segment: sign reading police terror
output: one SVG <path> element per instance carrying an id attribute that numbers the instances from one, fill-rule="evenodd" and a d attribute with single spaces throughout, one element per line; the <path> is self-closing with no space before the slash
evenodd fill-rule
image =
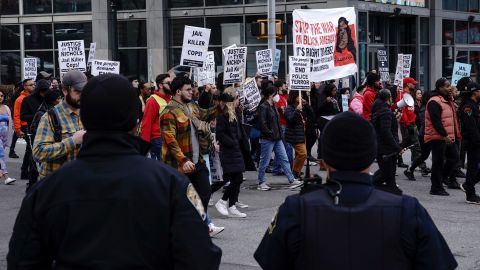
<path id="1" fill-rule="evenodd" d="M 203 67 L 207 54 L 211 29 L 189 26 L 185 26 L 183 44 L 181 56 L 180 65 L 184 66 L 199 67 Z"/>
<path id="2" fill-rule="evenodd" d="M 198 86 L 203 86 L 207 84 L 215 84 L 215 68 L 214 53 L 213 51 L 209 51 L 208 50 L 206 59 L 204 63 L 203 67 L 196 68 L 194 75 L 194 81 L 197 82 Z"/>
<path id="3" fill-rule="evenodd" d="M 65 73 L 71 70 L 78 70 L 84 72 L 86 71 L 86 63 L 84 45 L 84 40 L 71 40 L 69 41 L 58 41 L 59 59 L 59 63 L 60 73 Z"/>
<path id="4" fill-rule="evenodd" d="M 289 56 L 289 72 L 290 76 L 289 81 L 289 90 L 299 90 L 310 91 L 310 77 L 311 63 L 310 58 L 303 57 L 299 57 Z"/>
<path id="5" fill-rule="evenodd" d="M 266 49 L 264 50 L 256 51 L 257 72 L 262 76 L 268 76 L 272 74 L 273 66 L 273 59 L 272 50 L 270 49 Z"/>
<path id="6" fill-rule="evenodd" d="M 452 78 L 452 86 L 456 86 L 459 80 L 464 77 L 470 77 L 472 64 L 467 64 L 456 62 L 454 64 Z M 460 89 L 460 91 L 463 91 L 465 89 Z"/>
<path id="7" fill-rule="evenodd" d="M 119 74 L 120 72 L 120 62 L 116 61 L 97 60 L 93 60 L 92 63 L 91 75 L 96 76 L 104 74 Z"/>
<path id="8" fill-rule="evenodd" d="M 382 81 L 386 82 L 390 81 L 389 65 L 388 56 L 387 52 L 385 48 L 383 48 L 377 50 L 378 67 L 378 71 L 382 80 Z"/>
<path id="9" fill-rule="evenodd" d="M 24 79 L 28 79 L 35 80 L 37 75 L 37 58 L 24 58 Z"/>
<path id="10" fill-rule="evenodd" d="M 223 84 L 229 84 L 240 83 L 244 81 L 246 64 L 247 52 L 247 47 L 238 47 L 236 48 L 224 49 L 224 57 L 225 55 L 224 64 L 224 79 Z"/>
<path id="11" fill-rule="evenodd" d="M 281 57 L 281 50 L 279 49 L 275 49 L 275 53 L 273 67 L 272 73 L 274 74 L 278 74 L 279 70 L 280 63 Z"/>
<path id="12" fill-rule="evenodd" d="M 88 56 L 87 66 L 91 66 L 93 59 L 95 59 L 96 43 L 90 43 L 89 55 Z"/>
<path id="13" fill-rule="evenodd" d="M 250 78 L 250 79 L 246 81 L 243 85 L 243 91 L 244 101 L 246 105 L 247 109 L 251 111 L 257 108 L 260 103 L 261 99 L 261 98 L 257 84 L 254 78 Z"/>
<path id="14" fill-rule="evenodd" d="M 347 8 L 323 9 L 298 9 L 293 11 L 293 30 L 294 56 L 312 59 L 312 66 L 311 77 L 312 81 L 323 81 L 345 77 L 357 73 L 356 57 L 357 53 L 356 28 L 356 13 L 353 7 Z"/>

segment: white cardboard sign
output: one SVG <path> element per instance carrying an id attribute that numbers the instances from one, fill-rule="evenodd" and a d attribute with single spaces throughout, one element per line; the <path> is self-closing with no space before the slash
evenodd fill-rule
<path id="1" fill-rule="evenodd" d="M 93 59 L 92 64 L 91 75 L 96 76 L 104 74 L 119 74 L 120 72 L 120 62 L 116 61 L 97 60 Z"/>
<path id="2" fill-rule="evenodd" d="M 206 59 L 203 65 L 203 67 L 196 68 L 194 75 L 195 83 L 196 81 L 198 86 L 203 86 L 207 84 L 215 84 L 215 68 L 214 53 L 213 51 L 209 51 L 208 50 Z"/>
<path id="3" fill-rule="evenodd" d="M 87 66 L 91 66 L 91 64 L 93 60 L 94 59 L 95 59 L 96 43 L 90 43 L 89 55 L 88 56 Z"/>
<path id="4" fill-rule="evenodd" d="M 35 80 L 37 75 L 37 58 L 24 58 L 24 79 L 30 79 Z"/>
<path id="5" fill-rule="evenodd" d="M 189 26 L 185 26 L 183 44 L 180 65 L 185 66 L 198 67 L 202 67 L 205 61 L 207 54 L 211 29 Z"/>
<path id="6" fill-rule="evenodd" d="M 452 86 L 456 86 L 459 80 L 464 77 L 470 77 L 471 73 L 471 69 L 472 65 L 458 62 L 455 62 L 454 64 L 452 78 Z M 462 90 L 459 91 L 463 91 L 463 88 Z"/>
<path id="7" fill-rule="evenodd" d="M 244 102 L 246 103 L 247 107 L 248 110 L 252 111 L 258 107 L 260 103 L 261 99 L 261 96 L 256 82 L 254 78 L 250 78 L 250 79 L 246 81 L 243 85 L 243 90 Z"/>
<path id="8" fill-rule="evenodd" d="M 311 90 L 310 85 L 310 77 L 311 63 L 310 58 L 305 57 L 301 57 L 289 56 L 289 72 L 290 76 L 289 81 L 289 90 L 296 90 L 309 91 Z"/>
<path id="9" fill-rule="evenodd" d="M 71 70 L 78 70 L 84 72 L 86 71 L 86 59 L 84 47 L 84 40 L 71 40 L 69 41 L 58 41 L 59 59 L 59 65 L 60 73 L 65 73 Z"/>
<path id="10" fill-rule="evenodd" d="M 257 71 L 261 76 L 268 76 L 272 74 L 273 66 L 273 59 L 272 50 L 270 49 L 266 49 L 264 50 L 256 51 L 256 55 Z"/>
<path id="11" fill-rule="evenodd" d="M 236 48 L 224 49 L 225 60 L 224 58 L 224 80 L 223 82 L 225 85 L 228 84 L 240 83 L 244 81 L 245 77 L 245 73 L 247 54 L 247 47 L 238 47 Z"/>

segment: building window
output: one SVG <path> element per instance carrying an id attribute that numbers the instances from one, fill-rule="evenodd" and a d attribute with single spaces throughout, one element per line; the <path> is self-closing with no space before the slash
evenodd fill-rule
<path id="1" fill-rule="evenodd" d="M 146 0 L 117 0 L 117 10 L 142 10 L 146 9 Z"/>
<path id="2" fill-rule="evenodd" d="M 23 0 L 24 13 L 27 14 L 35 14 L 52 13 L 52 0 Z"/>
<path id="3" fill-rule="evenodd" d="M 52 42 L 52 24 L 34 24 L 32 25 L 24 25 L 24 33 L 25 49 L 53 49 Z"/>
<path id="4" fill-rule="evenodd" d="M 147 45 L 146 24 L 146 20 L 135 20 L 131 21 L 118 21 L 118 41 L 119 47 L 146 47 Z"/>
<path id="5" fill-rule="evenodd" d="M 169 24 L 170 26 L 170 45 L 173 46 L 182 46 L 183 43 L 184 29 L 187 24 L 189 26 L 204 27 L 204 22 L 203 18 L 181 18 L 179 19 L 171 19 Z M 218 34 L 216 33 L 212 33 L 212 35 Z"/>
<path id="6" fill-rule="evenodd" d="M 148 60 L 147 59 L 147 49 L 119 49 L 120 63 L 120 72 L 123 76 L 127 77 L 134 77 L 140 79 L 138 80 L 146 81 L 148 80 L 147 75 L 148 72 L 147 67 Z"/>
<path id="7" fill-rule="evenodd" d="M 232 44 L 243 44 L 243 17 L 239 16 L 232 16 L 230 17 L 206 17 L 206 28 L 212 29 L 211 30 L 210 40 L 209 45 L 222 45 L 224 48 Z"/>
<path id="8" fill-rule="evenodd" d="M 65 13 L 82 12 L 86 12 L 91 11 L 91 0 L 54 0 L 54 10 L 56 13 L 60 13 L 65 12 Z"/>
<path id="9" fill-rule="evenodd" d="M 472 44 L 480 44 L 480 22 L 471 22 L 469 26 L 469 43 Z"/>
<path id="10" fill-rule="evenodd" d="M 21 79 L 21 61 L 20 52 L 4 52 L 0 51 L 0 84 L 14 84 L 18 83 Z"/>
<path id="11" fill-rule="evenodd" d="M 84 23 L 70 23 L 54 24 L 55 38 L 55 43 L 54 45 L 56 49 L 58 45 L 57 41 L 74 40 L 84 40 L 84 46 L 88 48 L 90 43 L 92 42 L 92 25 L 89 21 Z"/>
<path id="12" fill-rule="evenodd" d="M 203 6 L 203 0 L 169 0 L 168 3 L 168 7 L 171 8 L 177 8 L 192 7 L 196 7 Z"/>
<path id="13" fill-rule="evenodd" d="M 19 50 L 20 48 L 20 36 L 19 25 L 0 25 L 0 49 L 3 50 Z"/>
<path id="14" fill-rule="evenodd" d="M 243 4 L 243 0 L 205 0 L 205 1 L 206 6 L 210 6 L 227 5 L 239 5 Z"/>
<path id="15" fill-rule="evenodd" d="M 442 75 L 448 78 L 452 78 L 451 77 L 453 71 L 454 57 L 453 51 L 454 53 L 454 47 L 444 47 L 442 50 Z"/>
<path id="16" fill-rule="evenodd" d="M 470 0 L 469 11 L 472 12 L 478 12 L 480 11 L 479 8 L 479 0 Z"/>
<path id="17" fill-rule="evenodd" d="M 464 21 L 456 21 L 455 24 L 455 43 L 458 44 L 468 44 L 468 22 Z"/>
<path id="18" fill-rule="evenodd" d="M 443 29 L 442 33 L 443 35 L 442 39 L 443 41 L 443 45 L 453 45 L 454 43 L 454 21 L 452 20 L 443 20 Z"/>
<path id="19" fill-rule="evenodd" d="M 148 71 L 147 45 L 146 24 L 146 20 L 135 20 L 133 21 L 118 21 L 118 37 L 120 69 L 121 74 L 127 77 L 135 77 L 146 82 Z"/>
<path id="20" fill-rule="evenodd" d="M 19 4 L 18 0 L 0 0 L 0 15 L 8 15 L 19 14 Z"/>
<path id="21" fill-rule="evenodd" d="M 25 57 L 32 58 L 37 58 L 37 68 L 38 72 L 41 71 L 45 71 L 49 73 L 54 74 L 55 67 L 54 64 L 53 58 L 54 54 L 53 51 L 49 50 L 50 51 L 26 51 L 25 53 Z"/>

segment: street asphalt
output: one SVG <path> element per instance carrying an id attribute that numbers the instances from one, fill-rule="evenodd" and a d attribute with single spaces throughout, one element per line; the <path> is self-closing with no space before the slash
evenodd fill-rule
<path id="1" fill-rule="evenodd" d="M 222 263 L 220 269 L 231 270 L 240 270 L 261 269 L 252 257 L 266 229 L 278 207 L 288 195 L 295 194 L 299 190 L 293 191 L 286 188 L 287 180 L 285 176 L 272 176 L 267 173 L 267 183 L 273 187 L 278 188 L 270 191 L 256 191 L 257 176 L 256 172 L 246 172 L 245 176 L 246 180 L 243 184 L 240 195 L 240 201 L 249 205 L 249 208 L 243 210 L 248 216 L 243 219 L 226 218 L 220 215 L 214 207 L 210 207 L 209 211 L 216 226 L 225 226 L 225 231 L 214 238 L 214 242 L 223 250 Z M 451 195 L 447 197 L 430 196 L 428 192 L 430 185 L 429 178 L 423 177 L 417 172 L 415 182 L 407 181 L 403 174 L 403 169 L 398 168 L 397 182 L 405 194 L 415 196 L 423 204 L 446 239 L 459 264 L 458 270 L 480 270 L 480 206 L 465 204 L 465 194 L 459 190 L 449 190 Z M 0 270 L 6 269 L 6 256 L 14 222 L 23 198 L 26 184 L 26 180 L 17 180 L 14 185 L 0 185 Z M 6 158 L 10 176 L 19 179 L 22 159 L 14 159 Z M 24 142 L 19 141 L 16 148 L 16 153 L 22 156 L 25 148 Z M 212 196 L 215 203 L 221 196 L 221 190 Z M 403 155 L 405 162 L 409 161 L 409 152 Z M 376 170 L 375 162 L 371 167 L 372 172 Z M 313 173 L 318 173 L 318 168 L 312 168 Z M 319 175 L 326 176 L 321 171 Z M 464 182 L 460 177 L 459 182 Z"/>

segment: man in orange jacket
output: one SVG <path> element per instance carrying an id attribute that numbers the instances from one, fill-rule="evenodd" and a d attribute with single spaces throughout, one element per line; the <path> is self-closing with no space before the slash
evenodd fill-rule
<path id="1" fill-rule="evenodd" d="M 21 121 L 20 116 L 20 112 L 21 108 L 24 98 L 31 94 L 35 88 L 35 82 L 31 79 L 25 79 L 22 84 L 23 90 L 20 95 L 15 101 L 13 117 L 14 127 L 16 134 L 18 138 L 24 138 L 26 139 L 24 130 L 27 126 L 27 122 Z M 28 164 L 30 161 L 31 149 L 28 149 L 28 142 L 23 161 L 21 168 L 21 179 L 28 179 Z"/>

